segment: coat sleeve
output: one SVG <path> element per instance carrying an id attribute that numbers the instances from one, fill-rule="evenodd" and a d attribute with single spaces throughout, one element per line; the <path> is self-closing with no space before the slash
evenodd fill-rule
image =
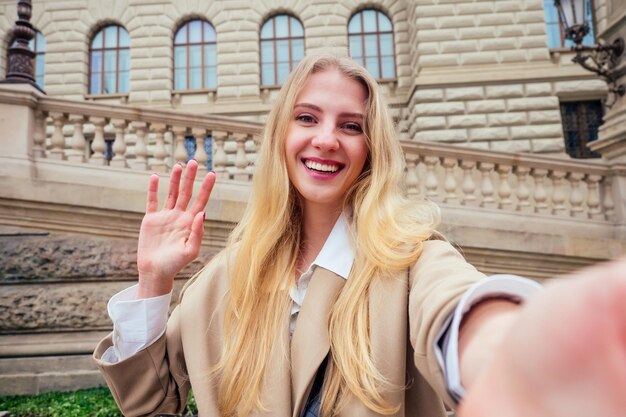
<path id="1" fill-rule="evenodd" d="M 154 343 L 136 354 L 122 361 L 115 363 L 106 363 L 101 360 L 102 355 L 112 344 L 112 334 L 99 343 L 93 355 L 94 360 L 103 375 L 112 394 L 122 413 L 126 416 L 149 416 L 158 413 L 181 413 L 185 406 L 190 386 L 182 346 L 180 331 L 180 308 L 176 307 L 169 319 L 165 334 Z"/>
<path id="2" fill-rule="evenodd" d="M 414 352 L 414 361 L 417 369 L 435 391 L 451 408 L 454 404 L 454 400 L 449 395 L 441 367 L 436 357 L 434 347 L 437 342 L 447 318 L 453 314 L 454 310 L 463 294 L 477 281 L 485 277 L 463 258 L 461 254 L 449 243 L 443 240 L 429 240 L 424 242 L 423 250 L 418 260 L 409 270 L 409 315 L 410 339 Z"/>

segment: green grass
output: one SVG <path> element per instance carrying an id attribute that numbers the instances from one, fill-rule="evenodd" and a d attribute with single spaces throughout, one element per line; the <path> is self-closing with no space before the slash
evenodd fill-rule
<path id="1" fill-rule="evenodd" d="M 54 392 L 28 396 L 20 396 L 0 397 L 0 411 L 8 411 L 10 417 L 122 417 L 122 415 L 115 403 L 107 387 L 101 388 L 85 389 L 72 392 Z M 195 401 L 191 392 L 188 404 L 189 408 L 193 413 L 197 413 Z"/>

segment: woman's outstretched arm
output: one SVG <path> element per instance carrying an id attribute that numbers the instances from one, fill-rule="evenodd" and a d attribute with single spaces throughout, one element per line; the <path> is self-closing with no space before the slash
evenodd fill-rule
<path id="1" fill-rule="evenodd" d="M 460 345 L 461 369 L 466 395 L 459 408 L 459 417 L 553 417 L 626 416 L 626 300 L 626 258 L 583 270 L 547 286 L 545 290 L 520 307 L 505 301 L 489 301 L 472 311 L 461 331 Z"/>

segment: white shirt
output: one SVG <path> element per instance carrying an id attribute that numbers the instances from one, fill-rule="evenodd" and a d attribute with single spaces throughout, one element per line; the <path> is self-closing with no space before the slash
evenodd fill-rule
<path id="1" fill-rule="evenodd" d="M 136 300 L 137 284 L 114 295 L 108 303 L 108 311 L 114 325 L 113 336 L 113 345 L 102 356 L 102 361 L 114 363 L 127 358 L 149 346 L 162 336 L 165 331 L 168 317 L 168 311 L 172 293 L 153 298 Z M 498 294 L 504 294 L 514 296 L 523 300 L 542 287 L 534 281 L 511 275 L 496 275 L 473 284 L 462 297 L 453 314 L 446 320 L 434 347 L 436 356 L 445 376 L 449 391 L 455 399 L 463 398 L 464 390 L 461 384 L 458 351 L 459 328 L 463 315 L 477 302 L 487 296 Z M 343 213 L 338 219 L 320 252 L 307 271 L 301 275 L 297 283 L 289 290 L 292 301 L 290 329 L 292 333 L 312 275 L 316 267 L 322 267 L 347 280 L 354 260 L 354 245 L 346 218 Z"/>

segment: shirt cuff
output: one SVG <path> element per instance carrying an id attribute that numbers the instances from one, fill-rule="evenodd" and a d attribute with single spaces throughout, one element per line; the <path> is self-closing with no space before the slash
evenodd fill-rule
<path id="1" fill-rule="evenodd" d="M 453 399 L 458 402 L 464 397 L 465 390 L 461 383 L 458 346 L 460 325 L 464 316 L 471 308 L 475 304 L 485 298 L 500 295 L 518 298 L 523 301 L 542 288 L 537 282 L 514 275 L 501 274 L 492 276 L 476 283 L 465 292 L 454 312 L 445 322 L 440 335 L 436 340 L 435 353 L 444 374 L 448 390 Z"/>
<path id="2" fill-rule="evenodd" d="M 103 361 L 113 363 L 124 360 L 152 344 L 164 334 L 166 328 L 172 292 L 161 296 L 143 299 L 136 299 L 137 284 L 116 294 L 108 302 L 108 313 L 113 323 L 113 345 L 102 356 Z"/>

